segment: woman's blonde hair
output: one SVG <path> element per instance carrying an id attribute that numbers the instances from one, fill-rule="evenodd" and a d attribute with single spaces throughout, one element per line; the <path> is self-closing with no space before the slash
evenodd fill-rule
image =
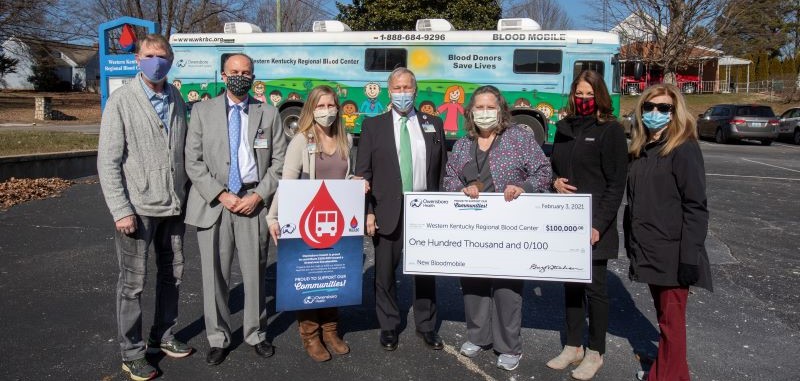
<path id="1" fill-rule="evenodd" d="M 679 146 L 684 143 L 691 140 L 697 140 L 696 121 L 689 111 L 686 106 L 685 100 L 676 86 L 669 84 L 658 84 L 649 87 L 643 92 L 638 101 L 635 110 L 636 124 L 631 132 L 631 142 L 629 146 L 629 153 L 635 158 L 639 157 L 642 150 L 650 138 L 650 134 L 643 122 L 642 117 L 642 104 L 658 96 L 667 95 L 672 99 L 673 106 L 671 119 L 663 133 L 662 138 L 666 142 L 660 152 L 660 156 L 666 156 Z"/>
<path id="2" fill-rule="evenodd" d="M 307 100 L 303 106 L 298 123 L 298 133 L 305 135 L 308 140 L 318 144 L 319 138 L 317 131 L 314 127 L 314 111 L 318 103 L 323 96 L 328 95 L 332 96 L 337 110 L 341 109 L 338 97 L 335 91 L 330 87 L 326 85 L 321 85 L 312 89 L 308 96 Z M 337 149 L 343 159 L 348 159 L 350 148 L 347 133 L 341 126 L 339 115 L 330 127 L 334 140 L 336 141 Z M 320 152 L 322 147 L 317 144 L 317 152 Z"/>

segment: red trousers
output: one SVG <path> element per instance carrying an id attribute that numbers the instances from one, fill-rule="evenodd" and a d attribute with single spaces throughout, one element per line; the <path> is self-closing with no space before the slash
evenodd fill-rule
<path id="1" fill-rule="evenodd" d="M 686 338 L 686 305 L 689 291 L 688 287 L 671 287 L 650 285 L 650 291 L 654 301 L 660 333 L 657 357 L 649 372 L 648 381 L 690 381 L 687 359 Z"/>

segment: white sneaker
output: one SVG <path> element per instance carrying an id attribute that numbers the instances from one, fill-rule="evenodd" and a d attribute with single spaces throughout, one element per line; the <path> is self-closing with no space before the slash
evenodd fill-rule
<path id="1" fill-rule="evenodd" d="M 471 343 L 470 341 L 466 341 L 461 345 L 460 353 L 465 356 L 471 358 L 476 356 L 487 348 Z"/>
<path id="2" fill-rule="evenodd" d="M 497 367 L 508 371 L 514 370 L 518 367 L 522 354 L 499 354 L 497 362 Z"/>
<path id="3" fill-rule="evenodd" d="M 645 381 L 648 379 L 649 373 L 645 371 L 638 371 L 636 374 L 636 379 L 639 381 Z"/>

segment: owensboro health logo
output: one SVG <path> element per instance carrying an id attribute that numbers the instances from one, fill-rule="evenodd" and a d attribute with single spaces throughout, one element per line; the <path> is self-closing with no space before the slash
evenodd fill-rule
<path id="1" fill-rule="evenodd" d="M 449 200 L 430 199 L 426 199 L 412 199 L 409 204 L 410 207 L 415 208 L 423 207 L 428 208 L 434 207 L 442 205 L 449 205 Z"/>
<path id="2" fill-rule="evenodd" d="M 476 210 L 476 211 L 485 209 L 488 205 L 487 200 L 483 199 L 464 199 L 462 200 L 456 200 L 452 203 L 454 207 L 459 210 Z"/>

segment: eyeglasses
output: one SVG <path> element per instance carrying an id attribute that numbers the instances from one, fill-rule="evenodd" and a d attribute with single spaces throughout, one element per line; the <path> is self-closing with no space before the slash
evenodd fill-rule
<path id="1" fill-rule="evenodd" d="M 674 106 L 673 104 L 661 103 L 644 102 L 641 107 L 643 112 L 649 112 L 656 108 L 660 112 L 664 113 L 669 112 L 673 110 Z"/>

